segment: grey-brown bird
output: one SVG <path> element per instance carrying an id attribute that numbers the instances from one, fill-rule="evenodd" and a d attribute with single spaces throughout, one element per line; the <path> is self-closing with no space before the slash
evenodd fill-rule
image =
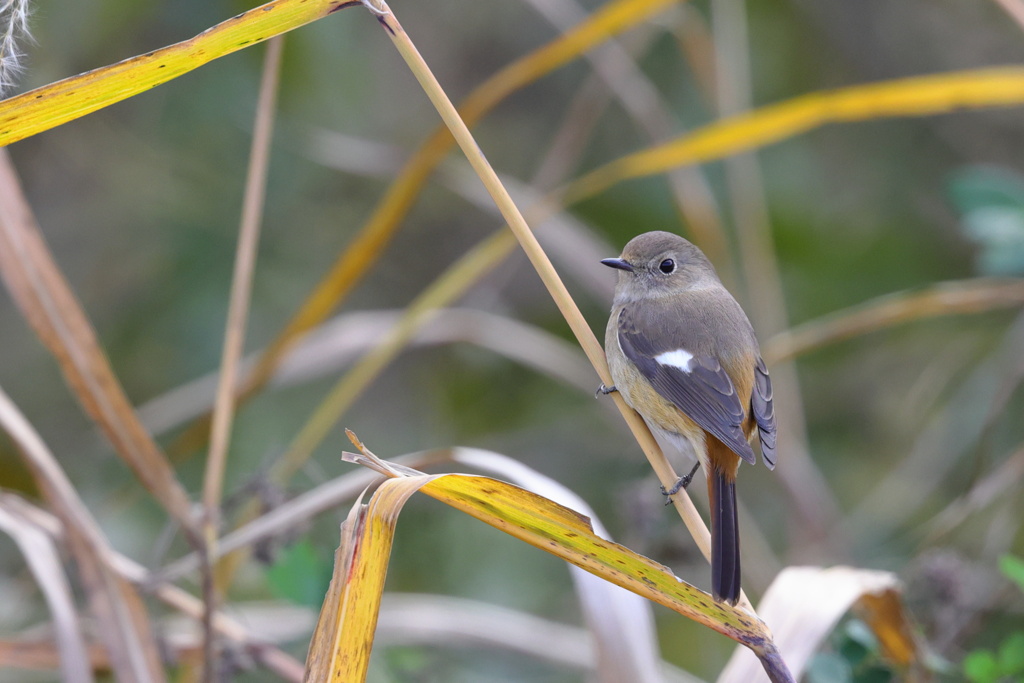
<path id="1" fill-rule="evenodd" d="M 757 431 L 765 466 L 775 469 L 776 426 L 771 382 L 751 325 L 741 307 L 721 283 L 711 263 L 697 247 L 675 234 L 657 231 L 639 235 L 628 243 L 619 258 L 604 259 L 601 263 L 619 270 L 612 311 L 606 332 L 605 351 L 615 386 L 604 391 L 617 390 L 629 405 L 643 417 L 676 468 L 685 467 L 695 458 L 706 473 L 711 513 L 712 566 L 712 592 L 715 598 L 734 605 L 740 596 L 740 558 L 735 487 L 740 461 L 757 462 L 749 441 Z M 668 494 L 673 494 L 690 481 L 684 476 Z"/>

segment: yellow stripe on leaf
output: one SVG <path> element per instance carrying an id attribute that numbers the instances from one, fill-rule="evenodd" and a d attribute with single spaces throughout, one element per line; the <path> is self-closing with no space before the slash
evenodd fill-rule
<path id="1" fill-rule="evenodd" d="M 63 124 L 148 90 L 193 70 L 213 60 L 326 16 L 347 4 L 358 5 L 344 0 L 275 0 L 231 18 L 188 40 L 142 55 L 50 84 L 0 102 L 0 147 Z"/>
<path id="2" fill-rule="evenodd" d="M 932 115 L 958 110 L 1016 105 L 1024 103 L 1024 67 L 1001 67 L 903 79 L 813 93 L 715 122 L 665 144 L 627 156 L 595 169 L 567 187 L 564 196 L 566 203 L 580 201 L 624 180 L 663 173 L 672 168 L 715 160 L 777 142 L 826 124 L 886 118 Z"/>

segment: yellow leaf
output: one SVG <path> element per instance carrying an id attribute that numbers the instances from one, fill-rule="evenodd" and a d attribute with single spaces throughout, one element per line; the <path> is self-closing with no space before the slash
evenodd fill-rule
<path id="1" fill-rule="evenodd" d="M 421 491 L 519 539 L 557 556 L 598 576 L 673 610 L 761 653 L 771 642 L 771 635 L 766 625 L 755 616 L 741 609 L 714 601 L 708 594 L 678 578 L 667 568 L 620 545 L 597 536 L 592 530 L 589 519 L 552 501 L 510 484 L 485 477 L 451 474 L 438 477 L 423 484 Z"/>
<path id="2" fill-rule="evenodd" d="M 395 480 L 413 482 L 419 490 L 517 538 L 557 556 L 598 576 L 660 604 L 748 646 L 760 656 L 774 650 L 770 630 L 757 616 L 743 609 L 714 601 L 710 595 L 683 581 L 662 565 L 595 534 L 588 518 L 549 499 L 508 483 L 486 477 L 457 474 L 427 476 L 413 469 L 379 459 L 364 447 L 352 433 L 348 432 L 350 438 L 361 450 L 363 454 L 344 453 L 342 459 L 367 466 Z"/>
<path id="3" fill-rule="evenodd" d="M 903 79 L 812 93 L 715 122 L 665 144 L 638 152 L 601 166 L 569 185 L 563 194 L 566 205 L 577 202 L 624 180 L 662 173 L 671 168 L 715 160 L 782 140 L 828 123 L 849 122 L 881 118 L 932 115 L 960 109 L 1005 106 L 1024 103 L 1024 67 L 1001 67 Z"/>
<path id="4" fill-rule="evenodd" d="M 360 3 L 343 0 L 274 0 L 266 4 L 233 17 L 188 40 L 108 66 L 65 79 L 0 102 L 0 146 L 4 146 L 75 119 L 169 81 L 213 60 L 326 16 L 343 7 Z"/>
<path id="5" fill-rule="evenodd" d="M 397 518 L 405 502 L 430 477 L 422 476 L 386 480 L 373 495 L 369 504 L 364 507 L 360 496 L 342 527 L 340 546 L 336 552 L 334 573 L 313 634 L 307 659 L 304 680 L 319 683 L 330 681 L 352 682 L 365 680 Z"/>

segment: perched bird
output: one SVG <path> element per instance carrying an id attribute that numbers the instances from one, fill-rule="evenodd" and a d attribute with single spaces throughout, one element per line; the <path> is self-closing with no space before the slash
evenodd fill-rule
<path id="1" fill-rule="evenodd" d="M 776 425 L 771 382 L 751 325 L 741 307 L 721 283 L 711 263 L 697 247 L 675 234 L 658 231 L 638 235 L 626 245 L 620 257 L 602 260 L 602 264 L 620 270 L 604 346 L 614 385 L 603 392 L 618 391 L 629 405 L 643 417 L 676 468 L 697 460 L 706 473 L 711 513 L 712 566 L 712 595 L 717 599 L 734 605 L 740 596 L 740 562 L 735 483 L 741 459 L 755 465 L 755 456 L 748 441 L 757 430 L 763 461 L 770 470 L 775 466 Z M 697 466 L 665 494 L 670 495 L 687 485 Z"/>

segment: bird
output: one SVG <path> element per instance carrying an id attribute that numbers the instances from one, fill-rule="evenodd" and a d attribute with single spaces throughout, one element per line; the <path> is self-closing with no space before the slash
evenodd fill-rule
<path id="1" fill-rule="evenodd" d="M 674 233 L 655 231 L 640 234 L 628 242 L 619 257 L 604 259 L 601 263 L 619 271 L 605 341 L 605 352 L 614 386 L 600 389 L 602 393 L 618 392 L 629 406 L 642 416 L 675 467 L 698 460 L 692 471 L 664 493 L 670 497 L 687 484 L 700 465 L 706 474 L 710 507 L 712 595 L 716 600 L 735 605 L 740 595 L 740 554 L 735 484 L 740 462 L 757 463 L 750 441 L 757 433 L 763 463 L 772 471 L 776 462 L 776 423 L 771 380 L 748 316 L 721 282 L 712 264 L 698 247 Z"/>

